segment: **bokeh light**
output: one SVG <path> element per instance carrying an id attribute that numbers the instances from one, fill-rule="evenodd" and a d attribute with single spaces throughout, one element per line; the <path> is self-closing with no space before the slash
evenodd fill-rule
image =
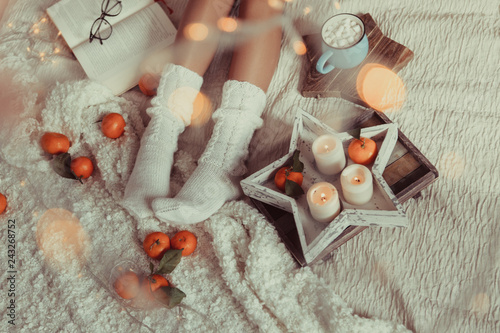
<path id="1" fill-rule="evenodd" d="M 293 48 L 295 52 L 299 55 L 303 55 L 306 54 L 307 50 L 307 48 L 304 42 L 299 40 L 293 42 Z"/>
<path id="2" fill-rule="evenodd" d="M 341 7 L 339 2 L 335 2 L 334 5 L 337 10 L 341 9 L 339 8 Z"/>
<path id="3" fill-rule="evenodd" d="M 390 278 L 394 275 L 394 266 L 388 262 L 384 261 L 375 261 L 370 272 L 373 279 L 385 283 L 389 280 L 387 279 Z"/>
<path id="4" fill-rule="evenodd" d="M 47 261 L 51 264 L 60 269 L 64 269 L 76 264 L 80 268 L 84 265 L 89 254 L 89 240 L 77 217 L 70 211 L 60 208 L 54 208 L 46 211 L 40 218 L 37 224 L 36 237 L 38 247 L 42 251 Z"/>
<path id="5" fill-rule="evenodd" d="M 197 95 L 193 104 L 193 113 L 191 119 L 191 126 L 196 127 L 200 127 L 207 123 L 211 117 L 212 113 L 212 103 L 210 99 L 204 94 L 200 92 Z"/>
<path id="6" fill-rule="evenodd" d="M 184 36 L 188 39 L 195 41 L 202 41 L 206 39 L 208 35 L 209 31 L 207 26 L 201 23 L 191 23 L 193 24 L 188 24 L 184 29 Z"/>
<path id="7" fill-rule="evenodd" d="M 490 307 L 490 300 L 487 294 L 483 293 L 478 293 L 471 299 L 470 310 L 470 311 L 478 317 L 482 317 L 489 313 Z"/>
<path id="8" fill-rule="evenodd" d="M 440 158 L 437 165 L 438 169 L 443 177 L 450 179 L 456 179 L 462 176 L 464 172 L 465 168 L 465 162 L 463 157 L 458 153 L 454 151 L 449 151 L 451 152 L 444 153 Z"/>
<path id="9" fill-rule="evenodd" d="M 217 25 L 220 30 L 226 32 L 233 32 L 237 29 L 238 25 L 237 21 L 233 18 L 227 17 L 222 17 L 224 18 L 220 18 L 217 22 Z"/>
<path id="10" fill-rule="evenodd" d="M 282 0 L 268 0 L 268 3 L 270 7 L 275 9 L 280 10 L 284 7 L 284 4 Z"/>
<path id="11" fill-rule="evenodd" d="M 169 47 L 169 48 L 162 49 L 151 52 L 147 55 L 141 63 L 139 67 L 139 71 L 143 74 L 147 73 L 160 74 L 162 73 L 164 69 L 166 64 L 174 62 L 174 55 L 173 48 Z M 176 45 L 174 49 L 178 49 L 182 47 L 182 45 L 180 46 Z"/>
<path id="12" fill-rule="evenodd" d="M 0 132 L 5 130 L 7 132 L 17 124 L 20 118 L 20 114 L 24 111 L 25 104 L 23 102 L 23 88 L 21 88 L 21 83 L 15 79 L 15 72 L 3 69 L 5 70 L 0 70 L 0 76 L 2 79 L 0 83 L 0 105 L 3 107 L 0 107 Z"/>
<path id="13" fill-rule="evenodd" d="M 304 15 L 308 15 L 311 11 L 311 7 L 307 6 L 308 7 L 305 7 L 303 11 Z"/>
<path id="14" fill-rule="evenodd" d="M 356 84 L 357 92 L 361 99 L 371 107 L 379 111 L 395 111 L 401 108 L 405 99 L 405 88 L 403 82 L 396 73 L 386 67 L 379 64 L 370 63 L 363 66 L 358 75 Z"/>
<path id="15" fill-rule="evenodd" d="M 192 114 L 189 110 L 190 106 L 186 104 L 186 101 L 194 101 L 199 93 L 199 91 L 191 87 L 185 86 L 178 88 L 174 90 L 168 98 L 167 102 L 167 106 L 172 112 L 183 120 L 186 124 L 190 122 L 192 117 L 191 118 Z M 191 117 L 190 119 L 184 119 L 188 116 Z"/>
<path id="16" fill-rule="evenodd" d="M 143 75 L 142 75 L 140 79 L 138 84 L 140 89 L 145 95 L 150 96 L 156 95 L 157 89 L 159 85 L 160 78 L 160 74 L 151 73 L 147 73 Z"/>

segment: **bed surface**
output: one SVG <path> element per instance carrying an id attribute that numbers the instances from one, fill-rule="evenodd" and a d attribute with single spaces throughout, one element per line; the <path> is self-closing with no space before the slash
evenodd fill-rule
<path id="1" fill-rule="evenodd" d="M 403 203 L 410 224 L 407 229 L 369 228 L 336 250 L 328 259 L 306 268 L 299 268 L 266 220 L 252 206 L 248 198 L 227 204 L 209 220 L 187 228 L 200 238 L 196 255 L 184 259 L 169 278 L 187 294 L 182 307 L 171 310 L 132 311 L 121 306 L 106 289 L 110 270 L 120 259 L 132 259 L 147 271 L 148 263 L 139 243 L 148 232 L 160 230 L 172 234 L 181 228 L 151 218 L 137 221 L 118 205 L 130 174 L 143 130 L 148 99 L 135 90 L 117 98 L 98 84 L 87 81 L 81 68 L 66 50 L 41 63 L 39 52 L 52 53 L 54 29 L 47 26 L 48 38 L 29 33 L 30 28 L 41 19 L 54 0 L 10 1 L 0 24 L 0 69 L 2 73 L 2 117 L 14 111 L 16 125 L 2 131 L 0 145 L 0 191 L 9 198 L 9 209 L 0 216 L 3 226 L 0 241 L 7 245 L 7 220 L 15 220 L 17 233 L 16 328 L 21 331 L 74 332 L 128 331 L 301 332 L 500 332 L 499 280 L 500 196 L 500 133 L 500 6 L 492 1 L 340 1 L 340 11 L 330 2 L 317 0 L 286 2 L 285 13 L 297 31 L 285 29 L 278 68 L 269 89 L 263 127 L 256 132 L 249 148 L 248 175 L 262 168 L 287 153 L 294 117 L 300 107 L 334 128 L 365 109 L 339 98 L 304 98 L 299 91 L 307 60 L 295 53 L 291 44 L 295 36 L 317 32 L 322 21 L 337 12 L 370 13 L 387 36 L 413 50 L 415 58 L 398 73 L 406 88 L 406 101 L 401 109 L 386 114 L 439 170 L 440 178 L 421 193 L 421 197 Z M 37 141 L 44 131 L 64 131 L 73 143 L 70 154 L 89 155 L 97 162 L 97 173 L 82 185 L 54 175 Z M 76 215 L 88 242 L 76 247 L 62 247 L 52 240 L 53 259 L 42 250 L 40 218 L 49 208 L 65 208 Z M 172 177 L 172 190 L 175 194 L 191 174 L 214 125 L 210 122 L 203 127 L 187 129 L 181 136 Z M 203 89 L 216 108 L 231 54 L 222 49 L 207 72 Z M 111 143 L 97 134 L 94 120 L 108 112 L 123 112 L 127 122 L 127 135 Z M 186 1 L 170 3 L 174 25 L 178 23 Z M 70 261 L 65 254 L 80 253 L 80 262 Z M 2 327 L 9 327 L 4 307 Z M 0 277 L 5 281 L 9 274 L 4 270 Z"/>

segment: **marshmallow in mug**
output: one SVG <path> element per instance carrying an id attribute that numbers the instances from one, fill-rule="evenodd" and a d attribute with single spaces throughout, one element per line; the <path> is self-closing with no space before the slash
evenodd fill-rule
<path id="1" fill-rule="evenodd" d="M 323 31 L 324 40 L 330 45 L 336 48 L 344 48 L 349 47 L 359 41 L 362 36 L 362 29 L 361 25 L 357 22 L 349 18 L 345 18 L 345 19 L 339 22 L 333 22 L 329 25 L 325 27 Z"/>

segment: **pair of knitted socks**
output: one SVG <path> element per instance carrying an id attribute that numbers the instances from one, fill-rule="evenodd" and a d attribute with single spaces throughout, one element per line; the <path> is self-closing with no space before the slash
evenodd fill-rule
<path id="1" fill-rule="evenodd" d="M 240 195 L 239 181 L 246 170 L 244 162 L 248 154 L 248 146 L 255 130 L 262 125 L 261 115 L 265 105 L 266 99 L 264 91 L 251 83 L 229 80 L 223 86 L 221 106 L 212 114 L 215 124 L 213 132 L 205 150 L 198 162 L 197 168 L 175 198 L 168 198 L 171 167 L 173 163 L 173 156 L 177 148 L 178 137 L 190 123 L 193 110 L 193 103 L 202 85 L 203 78 L 190 70 L 178 65 L 168 64 L 163 71 L 156 97 L 151 101 L 152 105 L 147 111 L 151 119 L 142 138 L 140 147 L 132 173 L 126 187 L 122 205 L 131 213 L 140 218 L 154 215 L 161 220 L 182 224 L 188 224 L 200 222 L 211 216 L 227 201 L 235 199 Z"/>

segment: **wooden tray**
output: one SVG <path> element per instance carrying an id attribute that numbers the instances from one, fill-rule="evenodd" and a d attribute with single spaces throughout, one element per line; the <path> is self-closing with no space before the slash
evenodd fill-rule
<path id="1" fill-rule="evenodd" d="M 390 69 L 396 73 L 412 60 L 414 55 L 412 51 L 406 47 L 394 41 L 383 34 L 370 14 L 359 15 L 365 24 L 365 29 L 369 43 L 369 49 L 368 54 L 364 61 L 359 65 L 351 69 L 335 69 L 327 74 L 321 74 L 316 71 L 316 63 L 322 53 L 321 48 L 321 37 L 320 33 L 304 36 L 303 38 L 307 47 L 307 64 L 309 67 L 307 75 L 303 81 L 301 90 L 303 97 L 339 97 L 363 106 L 368 106 L 360 98 L 356 90 L 356 79 L 363 65 L 370 63 L 374 63 L 382 65 Z"/>
<path id="2" fill-rule="evenodd" d="M 384 178 L 401 204 L 413 197 L 419 196 L 420 191 L 437 179 L 438 175 L 438 171 L 428 160 L 408 139 L 399 129 L 398 132 L 398 140 L 383 174 Z M 283 241 L 289 250 L 302 266 L 308 265 L 299 246 L 300 242 L 293 214 L 287 212 L 254 199 L 252 201 L 262 214 L 274 225 Z M 370 109 L 361 116 L 346 125 L 346 129 L 350 129 L 362 127 L 368 127 L 383 124 L 392 123 L 383 113 Z M 334 250 L 368 227 L 363 226 L 350 226 L 327 247 L 321 253 L 311 264 L 323 258 L 328 255 Z"/>

